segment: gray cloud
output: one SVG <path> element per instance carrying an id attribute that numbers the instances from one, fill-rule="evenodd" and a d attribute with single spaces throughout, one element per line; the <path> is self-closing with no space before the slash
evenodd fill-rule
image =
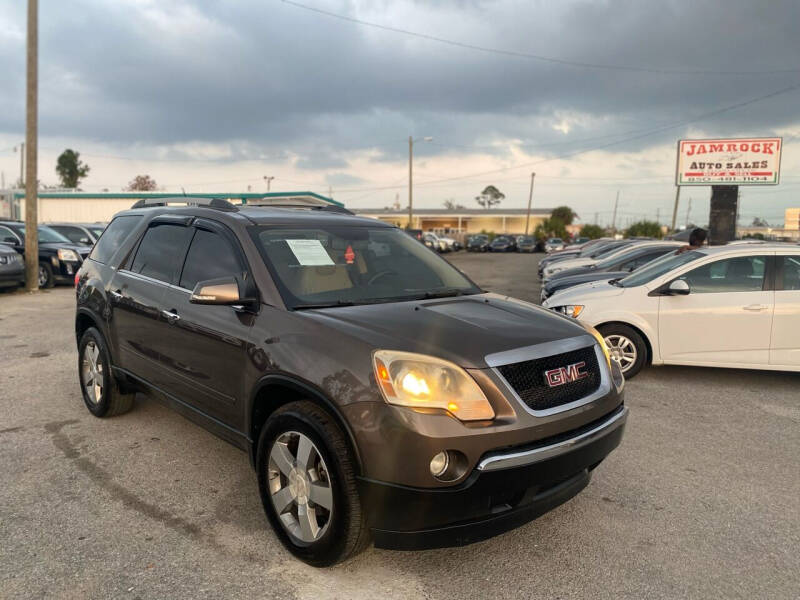
<path id="1" fill-rule="evenodd" d="M 243 157 L 292 151 L 302 168 L 345 168 L 342 151 L 375 147 L 386 161 L 404 156 L 406 135 L 434 135 L 438 144 L 419 144 L 419 156 L 468 151 L 460 146 L 476 146 L 495 155 L 508 151 L 491 145 L 498 140 L 520 139 L 525 150 L 561 154 L 614 141 L 620 132 L 646 130 L 800 82 L 800 72 L 789 75 L 681 75 L 586 69 L 472 51 L 338 21 L 275 1 L 136 3 L 79 0 L 41 3 L 41 135 L 92 140 L 114 145 L 236 142 Z M 800 4 L 793 0 L 772 0 L 767 11 L 762 3 L 743 0 L 685 2 L 672 0 L 547 3 L 530 1 L 417 3 L 306 0 L 309 4 L 368 20 L 473 43 L 599 63 L 673 69 L 758 70 L 800 65 L 800 38 L 794 30 L 800 21 Z M 6 75 L 0 102 L 0 133 L 20 132 L 23 125 L 24 50 L 20 36 L 0 36 L 0 66 Z M 713 120 L 717 133 L 768 133 L 797 119 L 798 92 L 771 99 Z M 14 0 L 0 1 L 4 29 L 24 31 L 24 6 Z M 639 149 L 677 137 L 682 129 L 640 139 L 625 149 Z M 571 126 L 567 135 L 552 128 L 563 120 Z"/>

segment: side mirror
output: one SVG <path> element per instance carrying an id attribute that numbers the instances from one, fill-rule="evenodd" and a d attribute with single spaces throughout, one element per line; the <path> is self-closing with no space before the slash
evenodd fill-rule
<path id="1" fill-rule="evenodd" d="M 690 287 L 686 281 L 678 279 L 671 282 L 668 288 L 669 295 L 688 295 L 690 292 Z"/>
<path id="2" fill-rule="evenodd" d="M 0 241 L 5 244 L 9 244 L 16 245 L 18 242 L 16 238 L 10 236 L 6 236 L 1 240 Z"/>
<path id="3" fill-rule="evenodd" d="M 91 242 L 88 237 L 81 237 L 79 241 L 79 243 L 87 245 L 92 243 Z"/>
<path id="4" fill-rule="evenodd" d="M 232 277 L 202 281 L 197 283 L 190 297 L 190 303 L 205 305 L 252 305 L 256 302 L 255 298 L 241 293 L 239 283 L 237 279 Z"/>

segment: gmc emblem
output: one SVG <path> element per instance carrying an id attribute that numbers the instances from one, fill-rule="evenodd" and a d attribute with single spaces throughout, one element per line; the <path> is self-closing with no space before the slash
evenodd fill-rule
<path id="1" fill-rule="evenodd" d="M 549 370 L 544 373 L 546 382 L 549 387 L 555 387 L 586 378 L 589 374 L 583 370 L 587 364 L 583 361 L 555 369 Z"/>

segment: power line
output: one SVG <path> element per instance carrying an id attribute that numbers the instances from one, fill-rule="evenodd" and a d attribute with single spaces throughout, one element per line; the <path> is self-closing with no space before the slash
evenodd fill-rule
<path id="1" fill-rule="evenodd" d="M 595 63 L 569 60 L 560 58 L 511 50 L 487 47 L 465 42 L 458 41 L 372 22 L 336 13 L 299 3 L 292 0 L 281 0 L 286 4 L 305 10 L 352 23 L 448 45 L 481 52 L 527 59 L 573 67 L 608 70 L 640 72 L 681 75 L 708 75 L 712 74 L 735 75 L 785 74 L 800 72 L 800 68 L 792 68 L 769 70 L 736 71 L 722 70 L 695 70 L 642 67 L 627 65 Z"/>

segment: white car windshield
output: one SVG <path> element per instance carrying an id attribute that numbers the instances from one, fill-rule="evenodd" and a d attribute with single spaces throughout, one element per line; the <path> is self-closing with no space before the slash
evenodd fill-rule
<path id="1" fill-rule="evenodd" d="M 696 259 L 705 256 L 705 254 L 697 251 L 691 251 L 678 254 L 668 254 L 639 269 L 627 277 L 616 281 L 615 284 L 621 287 L 635 287 L 648 283 L 654 279 Z"/>

